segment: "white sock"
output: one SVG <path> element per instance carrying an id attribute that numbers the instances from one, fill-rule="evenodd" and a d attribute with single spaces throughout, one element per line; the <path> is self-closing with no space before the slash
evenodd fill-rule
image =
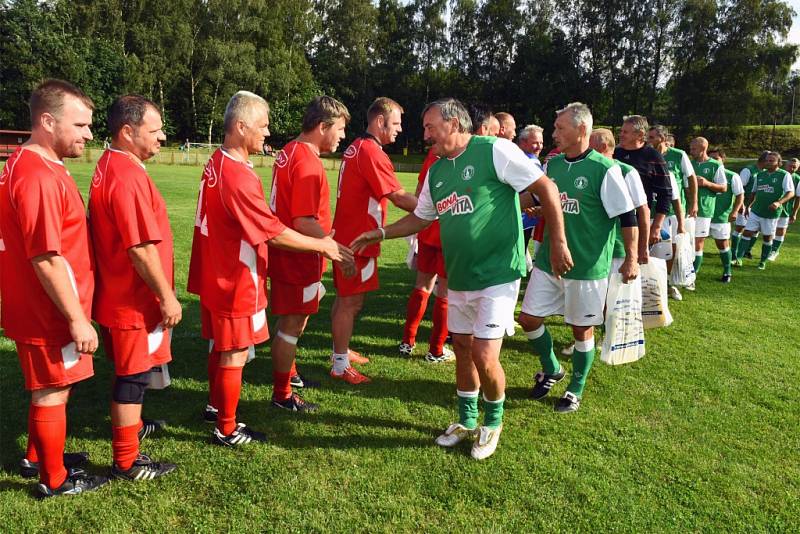
<path id="1" fill-rule="evenodd" d="M 595 348 L 595 342 L 594 337 L 589 338 L 591 339 L 581 341 L 577 340 L 575 342 L 575 350 L 579 352 L 589 352 Z"/>
<path id="2" fill-rule="evenodd" d="M 333 370 L 334 374 L 341 375 L 346 369 L 350 367 L 349 356 L 349 352 L 342 354 L 333 353 Z"/>

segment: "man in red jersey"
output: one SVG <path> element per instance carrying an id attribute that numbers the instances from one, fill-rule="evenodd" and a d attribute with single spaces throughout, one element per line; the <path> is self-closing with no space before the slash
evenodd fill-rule
<path id="1" fill-rule="evenodd" d="M 92 180 L 89 198 L 89 226 L 96 258 L 96 286 L 93 316 L 100 326 L 106 353 L 114 364 L 115 378 L 112 390 L 111 415 L 113 460 L 111 473 L 114 478 L 125 480 L 148 480 L 167 474 L 176 468 L 175 464 L 154 462 L 139 450 L 140 441 L 149 431 L 141 417 L 143 399 L 152 368 L 171 361 L 170 341 L 172 328 L 181 320 L 182 310 L 174 291 L 173 266 L 173 241 L 164 199 L 147 173 L 143 163 L 158 153 L 165 138 L 160 112 L 154 103 L 138 95 L 129 95 L 116 98 L 108 112 L 108 127 L 113 141 L 98 162 Z"/>
<path id="2" fill-rule="evenodd" d="M 401 130 L 402 107 L 396 102 L 386 97 L 380 97 L 373 102 L 367 112 L 368 126 L 366 132 L 357 138 L 345 151 L 339 175 L 336 210 L 333 225 L 335 240 L 346 246 L 363 232 L 384 227 L 386 217 L 387 201 L 406 211 L 413 211 L 416 205 L 416 197 L 404 191 L 395 176 L 393 166 L 388 156 L 383 150 L 383 146 L 394 142 Z M 378 289 L 377 257 L 380 253 L 380 244 L 367 246 L 355 259 L 355 276 L 349 276 L 335 263 L 333 271 L 337 296 L 332 309 L 332 325 L 333 351 L 331 376 L 353 384 L 368 382 L 368 378 L 352 367 L 350 363 L 364 363 L 368 360 L 356 352 L 350 351 L 349 345 L 352 334 L 354 321 L 362 307 L 366 293 Z"/>
<path id="3" fill-rule="evenodd" d="M 277 156 L 273 168 L 270 208 L 282 223 L 302 234 L 319 238 L 331 233 L 330 193 L 326 174 L 319 154 L 335 152 L 345 133 L 345 128 L 351 116 L 343 104 L 328 96 L 315 97 L 306 109 L 302 125 L 302 133 L 284 147 Z M 321 278 L 326 266 L 323 258 L 318 254 L 292 252 L 269 246 L 270 306 L 272 313 L 279 316 L 276 336 L 272 343 L 273 373 L 274 390 L 271 406 L 297 412 L 313 412 L 319 406 L 306 401 L 292 391 L 292 386 L 305 387 L 310 383 L 297 373 L 294 365 L 298 338 L 302 335 L 310 315 L 318 313 L 320 299 L 324 294 Z"/>
<path id="4" fill-rule="evenodd" d="M 211 441 L 218 445 L 234 447 L 257 441 L 266 441 L 266 436 L 236 422 L 236 410 L 239 400 L 243 367 L 255 350 L 254 346 L 269 339 L 266 317 L 267 298 L 265 294 L 268 257 L 267 243 L 285 249 L 318 253 L 335 261 L 352 261 L 351 252 L 328 236 L 317 238 L 306 236 L 286 227 L 275 217 L 266 204 L 260 179 L 253 169 L 247 157 L 260 152 L 269 130 L 269 106 L 262 97 L 246 91 L 238 91 L 226 106 L 224 123 L 225 135 L 222 147 L 213 154 L 203 172 L 198 200 L 189 272 L 188 291 L 200 296 L 202 329 L 203 337 L 210 340 L 209 369 L 211 405 L 216 411 L 216 426 Z"/>
<path id="5" fill-rule="evenodd" d="M 89 460 L 86 453 L 64 454 L 66 434 L 66 406 L 71 385 L 93 376 L 92 354 L 98 347 L 97 335 L 90 322 L 94 284 L 92 258 L 82 197 L 64 165 L 63 159 L 79 157 L 91 135 L 93 103 L 79 88 L 60 80 L 46 80 L 34 90 L 30 99 L 32 131 L 30 139 L 18 149 L 7 162 L 0 176 L 0 233 L 3 237 L 2 270 L 2 325 L 6 336 L 14 340 L 27 389 L 31 391 L 29 418 L 29 447 L 21 466 L 23 476 L 39 476 L 38 490 L 44 496 L 76 494 L 96 489 L 109 481 L 104 477 L 90 476 L 77 467 Z"/>
<path id="6" fill-rule="evenodd" d="M 441 243 L 438 221 L 434 221 L 431 225 L 417 234 L 417 278 L 407 304 L 406 319 L 402 341 L 399 347 L 400 355 L 411 356 L 416 345 L 415 341 L 419 325 L 424 315 L 431 294 L 436 288 L 436 297 L 432 320 L 433 325 L 429 342 L 429 350 L 425 357 L 427 362 L 438 363 L 455 360 L 454 352 L 444 346 L 448 333 L 447 326 L 447 279 Z M 418 177 L 418 184 L 416 195 L 418 196 L 427 176 L 429 167 L 439 159 L 431 149 L 424 161 Z"/>

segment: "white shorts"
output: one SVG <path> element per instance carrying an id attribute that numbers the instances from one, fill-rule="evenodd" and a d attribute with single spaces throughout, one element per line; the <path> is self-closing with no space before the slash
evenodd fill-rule
<path id="1" fill-rule="evenodd" d="M 777 228 L 783 229 L 788 228 L 789 224 L 789 217 L 781 217 L 777 219 Z"/>
<path id="2" fill-rule="evenodd" d="M 609 279 L 613 273 L 619 273 L 619 270 L 623 264 L 625 260 L 625 258 L 614 258 L 612 259 L 611 268 L 609 274 Z"/>
<path id="3" fill-rule="evenodd" d="M 731 227 L 730 223 L 712 223 L 710 226 L 710 235 L 713 239 L 718 240 L 726 240 L 730 239 L 731 233 Z"/>
<path id="4" fill-rule="evenodd" d="M 736 217 L 735 225 L 738 227 L 742 227 L 746 226 L 747 222 L 747 217 L 744 216 L 742 212 L 740 212 Z"/>
<path id="5" fill-rule="evenodd" d="M 662 230 L 667 232 L 669 234 L 670 238 L 674 238 L 677 234 L 678 224 L 677 215 L 667 215 L 662 224 Z"/>
<path id="6" fill-rule="evenodd" d="M 483 339 L 497 339 L 514 334 L 515 322 L 514 315 L 519 292 L 520 280 L 493 286 L 480 290 L 470 291 L 459 291 L 448 289 L 448 316 L 447 320 L 448 328 L 451 333 L 470 335 Z"/>
<path id="7" fill-rule="evenodd" d="M 695 234 L 695 238 L 704 238 L 709 236 L 711 223 L 711 217 L 696 217 Z"/>
<path id="8" fill-rule="evenodd" d="M 754 213 L 751 212 L 745 227 L 745 231 L 756 232 L 760 232 L 765 236 L 771 236 L 775 235 L 778 222 L 778 218 L 763 218 Z"/>
<path id="9" fill-rule="evenodd" d="M 604 310 L 608 285 L 608 279 L 594 280 L 583 280 L 559 279 L 538 269 L 534 268 L 528 283 L 522 306 L 522 313 L 537 317 L 548 317 L 556 315 L 563 315 L 566 323 L 575 326 L 596 326 L 604 323 Z"/>

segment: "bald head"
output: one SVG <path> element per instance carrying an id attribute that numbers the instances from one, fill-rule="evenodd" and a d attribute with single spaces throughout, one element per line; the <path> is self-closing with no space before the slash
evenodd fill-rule
<path id="1" fill-rule="evenodd" d="M 505 138 L 511 141 L 516 137 L 516 124 L 512 115 L 505 112 L 500 112 L 494 115 L 499 124 L 499 131 L 497 136 Z"/>
<path id="2" fill-rule="evenodd" d="M 590 138 L 590 147 L 606 157 L 612 158 L 615 146 L 615 139 L 611 130 L 604 128 L 593 129 Z"/>

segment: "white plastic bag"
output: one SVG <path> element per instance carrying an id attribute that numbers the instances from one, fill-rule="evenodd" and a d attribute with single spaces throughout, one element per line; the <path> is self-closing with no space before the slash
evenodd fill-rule
<path id="1" fill-rule="evenodd" d="M 417 234 L 413 234 L 405 237 L 409 247 L 406 258 L 406 263 L 407 267 L 411 270 L 416 270 L 416 264 L 418 248 L 418 243 Z"/>
<path id="2" fill-rule="evenodd" d="M 668 308 L 667 293 L 668 295 L 666 262 L 659 258 L 651 257 L 648 263 L 640 266 L 640 274 L 642 289 L 642 315 L 644 327 L 649 328 L 665 327 L 670 325 L 673 320 Z"/>
<path id="3" fill-rule="evenodd" d="M 168 364 L 165 363 L 151 368 L 149 380 L 148 389 L 158 389 L 156 390 L 164 389 L 170 385 L 171 381 L 168 369 Z"/>
<path id="4" fill-rule="evenodd" d="M 627 283 L 622 283 L 622 275 L 613 272 L 609 282 L 606 304 L 605 335 L 600 356 L 601 361 L 610 365 L 618 365 L 637 361 L 645 355 L 645 340 L 642 316 L 642 301 L 641 282 L 639 278 Z"/>
<path id="5" fill-rule="evenodd" d="M 678 287 L 684 287 L 695 283 L 696 275 L 694 269 L 694 239 L 688 231 L 675 236 L 676 252 L 670 279 L 671 284 Z"/>

